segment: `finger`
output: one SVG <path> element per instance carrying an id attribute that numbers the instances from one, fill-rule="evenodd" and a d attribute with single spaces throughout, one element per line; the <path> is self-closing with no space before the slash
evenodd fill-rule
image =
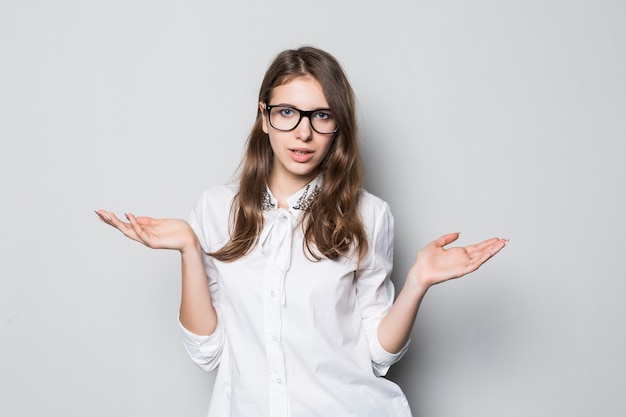
<path id="1" fill-rule="evenodd" d="M 123 234 L 127 237 L 133 240 L 143 243 L 141 239 L 138 236 L 131 224 L 121 221 L 115 214 L 111 212 L 106 212 L 110 220 L 108 224 L 117 229 Z"/>
<path id="2" fill-rule="evenodd" d="M 150 217 L 134 217 L 137 223 L 143 226 L 151 226 L 155 225 L 155 219 L 154 219 Z"/>
<path id="3" fill-rule="evenodd" d="M 437 247 L 441 247 L 442 248 L 447 245 L 455 241 L 459 238 L 460 234 L 460 233 L 456 232 L 458 233 L 452 233 L 444 235 L 440 237 L 436 240 L 433 242 Z"/>
<path id="4" fill-rule="evenodd" d="M 126 218 L 129 220 L 130 226 L 134 232 L 140 242 L 149 247 L 153 247 L 151 245 L 152 240 L 150 234 L 138 223 L 137 219 L 133 214 L 129 213 L 125 213 Z"/>
<path id="5" fill-rule="evenodd" d="M 493 238 L 487 239 L 481 242 L 466 246 L 467 251 L 473 251 L 482 250 L 491 246 L 500 241 L 501 239 L 495 237 Z"/>
<path id="6" fill-rule="evenodd" d="M 100 211 L 101 217 L 106 223 L 122 231 L 122 229 L 126 228 L 129 226 L 123 222 L 113 213 L 112 212 Z"/>
<path id="7" fill-rule="evenodd" d="M 483 251 L 487 252 L 491 255 L 489 256 L 493 256 L 496 254 L 506 246 L 507 240 L 505 239 L 496 239 L 496 240 L 491 243 L 491 244 L 484 247 Z"/>
<path id="8" fill-rule="evenodd" d="M 490 249 L 490 252 L 492 252 L 492 256 L 499 252 L 501 250 L 507 245 L 508 241 L 507 239 L 500 239 L 492 245 Z"/>
<path id="9" fill-rule="evenodd" d="M 94 211 L 103 222 L 107 223 L 111 221 L 111 219 L 107 212 L 101 209 L 99 210 Z"/>
<path id="10" fill-rule="evenodd" d="M 508 240 L 504 239 L 498 239 L 490 247 L 485 248 L 481 251 L 477 251 L 469 256 L 471 261 L 468 265 L 466 274 L 472 272 L 476 270 L 501 250 L 505 247 Z"/>
<path id="11" fill-rule="evenodd" d="M 125 216 L 129 223 L 131 228 L 134 230 L 137 235 L 141 237 L 141 235 L 145 233 L 145 232 L 138 223 L 137 218 L 131 213 L 124 213 Z"/>
<path id="12" fill-rule="evenodd" d="M 121 230 L 123 229 L 127 229 L 129 226 L 129 224 L 124 222 L 117 217 L 114 213 L 110 212 L 107 213 L 110 219 L 110 223 L 115 227 Z"/>
<path id="13" fill-rule="evenodd" d="M 485 252 L 489 252 L 493 255 L 501 250 L 506 244 L 507 240 L 499 238 L 491 238 L 482 242 L 472 245 L 465 247 L 468 253 L 473 258 L 478 254 Z"/>

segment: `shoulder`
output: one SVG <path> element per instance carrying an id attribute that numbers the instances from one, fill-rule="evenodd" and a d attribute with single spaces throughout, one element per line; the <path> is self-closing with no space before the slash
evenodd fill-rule
<path id="1" fill-rule="evenodd" d="M 394 225 L 394 219 L 389 204 L 381 198 L 370 193 L 363 189 L 360 198 L 360 211 L 361 219 L 368 241 L 368 252 L 360 264 L 360 269 L 373 269 L 382 268 L 391 270 L 391 264 L 393 257 Z"/>
<path id="2" fill-rule="evenodd" d="M 198 217 L 205 217 L 219 219 L 225 216 L 227 217 L 230 212 L 233 200 L 239 189 L 238 184 L 230 184 L 211 187 L 205 190 L 197 200 L 193 210 Z"/>
<path id="3" fill-rule="evenodd" d="M 360 213 L 364 222 L 368 222 L 369 220 L 383 216 L 392 216 L 389 205 L 386 201 L 364 189 L 362 189 L 360 197 Z"/>
<path id="4" fill-rule="evenodd" d="M 359 204 L 361 220 L 369 242 L 375 242 L 382 238 L 385 241 L 393 240 L 394 219 L 389 204 L 381 198 L 370 193 L 365 190 L 362 190 Z"/>
<path id="5" fill-rule="evenodd" d="M 239 189 L 238 184 L 231 184 L 227 185 L 223 185 L 211 187 L 205 190 L 196 201 L 193 210 L 205 213 L 208 212 L 221 212 L 224 210 L 229 211 L 234 197 Z"/>
<path id="6" fill-rule="evenodd" d="M 203 192 L 199 200 L 199 202 L 217 203 L 230 202 L 234 197 L 238 191 L 240 185 L 236 184 L 229 184 L 225 185 L 214 186 L 207 189 Z"/>
<path id="7" fill-rule="evenodd" d="M 196 233 L 205 251 L 211 251 L 215 250 L 222 245 L 228 239 L 228 232 L 229 218 L 233 199 L 239 188 L 237 184 L 211 187 L 205 190 L 197 200 L 193 208 L 189 219 L 189 223 Z"/>

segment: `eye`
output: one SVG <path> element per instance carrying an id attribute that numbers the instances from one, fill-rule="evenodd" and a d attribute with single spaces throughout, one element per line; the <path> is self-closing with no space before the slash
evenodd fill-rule
<path id="1" fill-rule="evenodd" d="M 292 117 L 295 115 L 295 111 L 293 109 L 289 108 L 279 108 L 279 115 L 283 117 Z"/>
<path id="2" fill-rule="evenodd" d="M 332 119 L 332 115 L 328 112 L 324 111 L 319 111 L 314 114 L 315 119 L 316 118 L 322 120 L 327 120 Z"/>

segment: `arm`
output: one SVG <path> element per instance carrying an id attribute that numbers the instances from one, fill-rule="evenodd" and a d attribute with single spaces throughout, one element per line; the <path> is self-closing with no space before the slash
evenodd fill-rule
<path id="1" fill-rule="evenodd" d="M 181 324 L 190 331 L 199 335 L 209 335 L 213 333 L 217 325 L 217 315 L 211 299 L 206 274 L 202 257 L 202 249 L 194 232 L 186 221 L 178 219 L 155 219 L 147 217 L 136 217 L 131 214 L 126 215 L 128 222 L 121 221 L 113 213 L 102 210 L 96 212 L 102 221 L 117 229 L 129 238 L 152 248 L 177 250 L 181 253 L 182 275 L 182 284 L 180 314 Z"/>
<path id="2" fill-rule="evenodd" d="M 190 331 L 198 335 L 212 335 L 216 328 L 218 319 L 216 311 L 212 302 L 202 257 L 202 250 L 198 241 L 194 234 L 195 245 L 185 250 L 181 250 L 182 270 L 182 283 L 181 302 L 179 319 L 181 324 Z"/>
<path id="3" fill-rule="evenodd" d="M 492 238 L 473 245 L 446 249 L 444 247 L 458 239 L 459 233 L 454 233 L 443 236 L 429 244 L 417 253 L 416 260 L 408 272 L 404 285 L 392 307 L 381 321 L 378 328 L 378 337 L 382 347 L 390 353 L 398 352 L 407 342 L 422 300 L 429 288 L 433 285 L 455 278 L 463 276 L 474 271 L 503 248 L 507 241 L 499 238 Z"/>

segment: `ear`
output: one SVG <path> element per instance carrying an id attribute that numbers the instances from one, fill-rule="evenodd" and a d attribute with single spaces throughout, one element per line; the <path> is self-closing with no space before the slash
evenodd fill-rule
<path id="1" fill-rule="evenodd" d="M 261 113 L 262 125 L 262 129 L 265 134 L 269 134 L 269 130 L 268 121 L 265 109 L 265 103 L 261 102 L 259 102 L 259 110 Z"/>

